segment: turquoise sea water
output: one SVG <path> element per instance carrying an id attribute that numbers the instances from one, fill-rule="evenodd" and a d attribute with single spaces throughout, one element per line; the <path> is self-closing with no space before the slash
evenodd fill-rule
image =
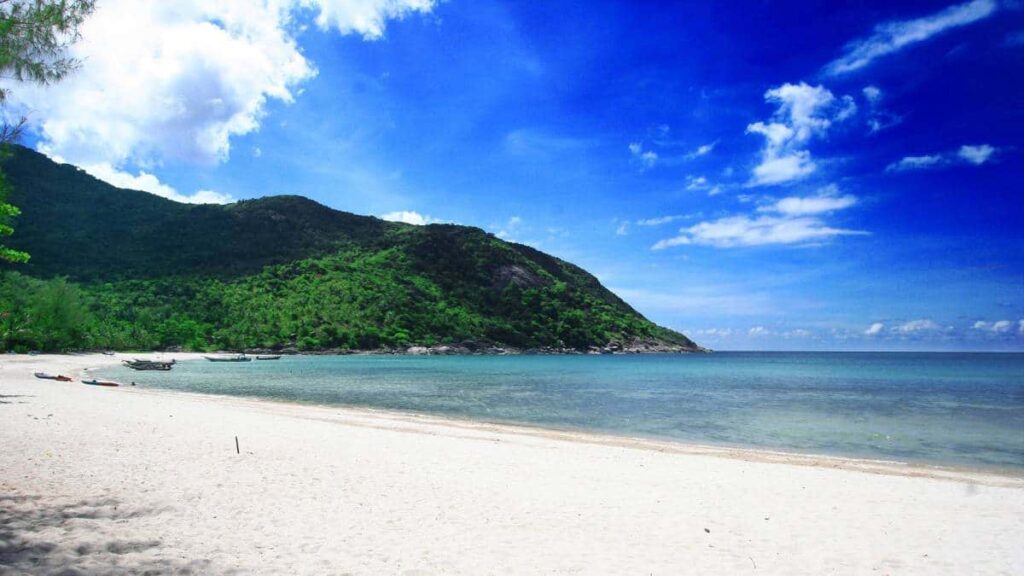
<path id="1" fill-rule="evenodd" d="M 329 405 L 357 406 L 433 414 L 492 422 L 512 423 L 703 443 L 941 464 L 1024 469 L 1024 354 L 802 353 L 719 353 L 702 355 L 420 357 L 416 356 L 301 356 L 245 363 L 180 362 L 171 372 L 136 372 L 119 366 L 102 371 L 104 376 L 151 387 Z"/>

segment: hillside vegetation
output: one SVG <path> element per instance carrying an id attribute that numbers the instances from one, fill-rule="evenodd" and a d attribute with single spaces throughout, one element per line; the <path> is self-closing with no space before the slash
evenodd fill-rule
<path id="1" fill-rule="evenodd" d="M 180 204 L 141 192 L 114 188 L 69 165 L 59 165 L 30 150 L 18 147 L 4 166 L 13 187 L 11 201 L 23 210 L 9 244 L 33 255 L 28 264 L 5 266 L 0 285 L 0 349 L 239 349 L 356 350 L 445 344 L 581 350 L 614 345 L 693 350 L 698 348 L 684 336 L 651 323 L 580 268 L 526 246 L 505 242 L 479 229 L 452 225 L 412 226 L 336 211 L 299 196 L 274 196 L 222 206 Z"/>

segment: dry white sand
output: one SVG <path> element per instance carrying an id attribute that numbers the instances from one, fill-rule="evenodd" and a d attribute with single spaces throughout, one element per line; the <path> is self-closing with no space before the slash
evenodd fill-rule
<path id="1" fill-rule="evenodd" d="M 128 388 L 109 389 L 33 379 L 34 370 L 69 373 L 117 359 L 93 356 L 0 357 L 0 573 L 405 574 L 874 574 L 1024 574 L 1024 480 L 1020 477 L 835 459 L 791 456 L 485 425 L 366 411 L 311 407 Z"/>

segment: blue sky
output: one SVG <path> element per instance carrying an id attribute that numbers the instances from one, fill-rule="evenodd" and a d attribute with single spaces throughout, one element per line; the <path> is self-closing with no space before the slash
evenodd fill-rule
<path id="1" fill-rule="evenodd" d="M 1024 350 L 1024 4 L 1008 1 L 743 3 L 406 1 L 354 3 L 318 0 L 298 7 L 268 1 L 241 15 L 227 8 L 168 8 L 139 1 L 124 10 L 101 6 L 92 25 L 83 30 L 83 69 L 65 85 L 22 93 L 33 112 L 35 147 L 117 184 L 177 198 L 223 201 L 275 194 L 300 194 L 341 210 L 413 221 L 444 221 L 478 226 L 511 240 L 527 243 L 585 267 L 648 317 L 717 349 Z M 140 32 L 102 35 L 130 15 Z"/>

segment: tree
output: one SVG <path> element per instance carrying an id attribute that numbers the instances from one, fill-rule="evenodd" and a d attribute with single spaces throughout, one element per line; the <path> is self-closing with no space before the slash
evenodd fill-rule
<path id="1" fill-rule="evenodd" d="M 94 9 L 95 0 L 0 0 L 0 80 L 32 83 L 46 85 L 60 80 L 79 66 L 79 61 L 66 55 L 68 47 L 79 38 L 78 27 Z M 0 114 L 4 119 L 0 132 L 0 162 L 6 155 L 6 147 L 18 139 L 27 121 L 23 115 L 14 123 L 7 123 L 6 105 L 10 92 L 8 87 L 0 86 Z M 19 209 L 5 201 L 9 191 L 9 185 L 0 171 L 0 237 L 14 233 L 9 221 L 20 213 Z M 25 262 L 30 258 L 28 254 L 0 245 L 0 261 Z"/>

